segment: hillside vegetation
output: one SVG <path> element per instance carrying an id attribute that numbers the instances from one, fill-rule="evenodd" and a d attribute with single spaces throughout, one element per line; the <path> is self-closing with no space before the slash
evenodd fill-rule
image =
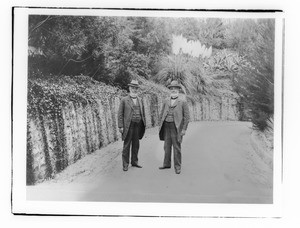
<path id="1" fill-rule="evenodd" d="M 272 118 L 274 110 L 273 98 L 274 88 L 274 19 L 231 19 L 209 18 L 170 18 L 74 16 L 42 15 L 29 15 L 29 34 L 28 38 L 29 48 L 29 78 L 41 78 L 83 75 L 88 76 L 97 81 L 127 90 L 127 85 L 131 79 L 139 77 L 167 86 L 171 80 L 176 79 L 183 85 L 186 93 L 191 96 L 215 95 L 222 96 L 226 94 L 237 95 L 237 100 L 242 112 L 240 119 L 250 119 L 258 130 L 265 130 L 268 126 L 266 122 Z"/>
<path id="2" fill-rule="evenodd" d="M 51 177 L 82 157 L 120 138 L 117 128 L 116 114 L 120 100 L 127 92 L 127 85 L 133 78 L 141 82 L 141 95 L 146 110 L 147 128 L 156 126 L 158 122 L 158 115 L 163 99 L 168 96 L 167 85 L 173 80 L 178 80 L 182 85 L 184 97 L 188 100 L 192 121 L 203 120 L 251 120 L 254 128 L 262 131 L 273 128 L 272 121 L 274 110 L 274 19 L 254 19 L 186 18 L 108 17 L 84 16 L 37 15 L 29 15 L 28 39 L 28 96 L 27 147 L 27 183 L 32 184 Z"/>

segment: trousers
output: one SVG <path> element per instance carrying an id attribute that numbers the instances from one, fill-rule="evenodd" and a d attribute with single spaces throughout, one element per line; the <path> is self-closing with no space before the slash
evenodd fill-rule
<path id="1" fill-rule="evenodd" d="M 177 134 L 177 130 L 174 122 L 166 122 L 166 120 L 163 124 L 164 130 L 164 152 L 165 150 L 163 166 L 166 167 L 171 167 L 171 162 L 172 146 L 173 148 L 174 169 L 181 171 L 181 144 L 178 140 Z"/>
<path id="2" fill-rule="evenodd" d="M 124 141 L 122 155 L 122 159 L 123 167 L 128 167 L 130 158 L 130 147 L 131 149 L 131 163 L 132 165 L 136 165 L 138 164 L 138 160 L 139 142 L 139 133 L 140 129 L 141 121 L 139 122 L 131 122 L 130 125 L 128 132 Z"/>

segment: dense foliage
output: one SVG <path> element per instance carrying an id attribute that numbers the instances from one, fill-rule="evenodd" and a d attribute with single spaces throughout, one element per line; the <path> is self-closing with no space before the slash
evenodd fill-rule
<path id="1" fill-rule="evenodd" d="M 53 77 L 58 78 L 66 75 L 71 78 L 77 75 L 86 75 L 97 81 L 127 90 L 128 81 L 134 78 L 153 81 L 162 85 L 166 85 L 176 78 L 182 84 L 186 94 L 193 97 L 202 96 L 229 96 L 237 98 L 241 108 L 241 120 L 251 119 L 257 129 L 264 130 L 267 126 L 267 122 L 272 117 L 274 109 L 273 99 L 274 87 L 274 19 L 238 19 L 202 18 L 168 18 L 122 17 L 72 16 L 39 15 L 29 15 L 29 31 L 28 42 L 29 46 L 28 61 L 29 66 L 28 71 L 29 78 L 43 80 Z M 184 41 L 180 48 L 176 47 L 174 53 L 174 35 L 183 37 Z M 203 53 L 197 57 L 192 53 Z M 83 91 L 83 87 L 74 90 Z M 193 50 L 199 47 L 204 50 Z"/>
<path id="2" fill-rule="evenodd" d="M 256 25 L 254 31 L 254 35 L 249 35 L 249 39 L 240 52 L 244 54 L 247 64 L 244 66 L 239 68 L 238 72 L 233 76 L 233 85 L 235 90 L 239 95 L 241 101 L 249 112 L 249 116 L 254 125 L 255 128 L 259 130 L 264 130 L 270 127 L 270 121 L 272 121 L 274 112 L 274 51 L 275 25 L 274 20 L 259 20 Z"/>
<path id="3" fill-rule="evenodd" d="M 163 24 L 158 21 L 147 18 L 100 17 L 51 16 L 33 15 L 29 17 L 29 77 L 56 75 L 87 75 L 99 81 L 124 87 L 133 76 L 138 75 L 148 78 L 152 72 L 153 66 L 160 56 L 167 52 L 170 45 L 168 45 L 169 40 L 164 28 Z"/>

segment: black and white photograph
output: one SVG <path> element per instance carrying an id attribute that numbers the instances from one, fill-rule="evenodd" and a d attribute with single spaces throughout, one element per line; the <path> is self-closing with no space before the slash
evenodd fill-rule
<path id="1" fill-rule="evenodd" d="M 14 126 L 18 126 L 18 131 L 13 131 L 13 170 L 12 209 L 15 213 L 38 214 L 158 216 L 218 216 L 249 217 L 279 216 L 282 188 L 282 130 L 283 114 L 282 109 L 284 61 L 284 19 L 281 10 L 252 12 L 238 11 L 107 9 L 35 8 L 17 8 L 13 9 L 14 19 L 14 63 L 13 108 Z"/>

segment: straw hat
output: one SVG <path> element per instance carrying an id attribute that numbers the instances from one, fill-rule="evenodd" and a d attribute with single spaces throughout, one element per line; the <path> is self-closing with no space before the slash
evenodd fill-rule
<path id="1" fill-rule="evenodd" d="M 139 84 L 137 80 L 132 80 L 128 85 L 128 86 L 133 87 L 139 87 Z"/>
<path id="2" fill-rule="evenodd" d="M 177 82 L 179 81 L 173 80 L 175 81 L 172 81 L 170 85 L 166 86 L 170 89 L 172 87 L 176 87 L 180 89 L 181 89 L 181 85 Z"/>

